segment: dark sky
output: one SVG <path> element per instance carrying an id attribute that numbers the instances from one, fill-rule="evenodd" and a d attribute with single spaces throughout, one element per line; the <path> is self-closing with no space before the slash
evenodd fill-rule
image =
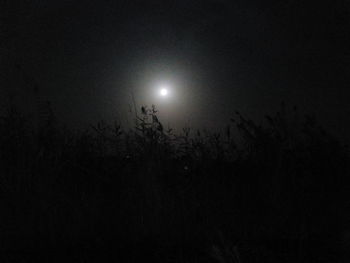
<path id="1" fill-rule="evenodd" d="M 304 113 L 315 113 L 319 120 L 343 138 L 350 134 L 349 115 L 349 44 L 348 40 L 350 1 L 303 1 L 299 0 L 281 1 L 235 0 L 169 1 L 131 1 L 33 0 L 29 1 L 1 0 L 1 13 L 0 38 L 2 96 L 22 97 L 29 101 L 32 83 L 38 83 L 40 97 L 49 99 L 61 120 L 72 125 L 80 125 L 103 118 L 109 120 L 116 117 L 124 121 L 133 117 L 128 113 L 133 91 L 137 104 L 156 104 L 160 111 L 161 120 L 176 127 L 187 125 L 210 128 L 224 126 L 237 109 L 249 117 L 261 119 L 263 115 L 277 110 L 282 100 L 291 106 L 296 105 Z M 171 87 L 172 94 L 165 101 L 154 95 L 154 90 L 164 82 Z M 20 65 L 22 73 L 17 68 L 13 65 Z"/>

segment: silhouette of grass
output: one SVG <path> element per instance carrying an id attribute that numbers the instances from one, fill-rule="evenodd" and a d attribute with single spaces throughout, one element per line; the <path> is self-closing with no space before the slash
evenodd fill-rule
<path id="1" fill-rule="evenodd" d="M 69 259 L 94 261 L 94 255 L 99 255 L 96 260 L 111 258 L 131 262 L 143 260 L 182 262 L 248 262 L 267 261 L 307 262 L 336 261 L 346 249 L 339 237 L 346 231 L 344 226 L 348 217 L 346 198 L 349 157 L 347 148 L 318 125 L 315 119 L 307 116 L 301 117 L 295 108 L 289 112 L 283 104 L 280 112 L 273 116 L 266 116 L 266 123 L 260 126 L 238 113 L 224 131 L 217 133 L 185 129 L 179 134 L 173 133 L 172 129 L 165 129 L 159 120 L 154 105 L 150 108 L 143 106 L 135 128 L 126 132 L 117 122 L 110 124 L 102 121 L 81 132 L 73 132 L 61 127 L 53 117 L 38 129 L 31 127 L 30 121 L 12 107 L 0 117 L 0 232 L 0 248 L 3 255 L 30 252 L 39 255 L 45 253 L 67 253 Z M 225 242 L 216 240 L 218 230 L 225 235 Z M 235 128 L 240 136 L 233 136 Z"/>

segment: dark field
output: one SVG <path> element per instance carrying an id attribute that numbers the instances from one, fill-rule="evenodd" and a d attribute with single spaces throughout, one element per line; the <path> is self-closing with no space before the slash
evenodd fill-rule
<path id="1" fill-rule="evenodd" d="M 0 262 L 13 262 L 168 262 L 346 262 L 349 242 L 349 215 L 347 198 L 349 169 L 349 156 L 347 148 L 335 138 L 322 129 L 314 119 L 282 106 L 281 111 L 274 116 L 267 116 L 262 125 L 258 125 L 237 113 L 224 131 L 217 133 L 184 129 L 181 134 L 175 134 L 161 125 L 153 109 L 142 108 L 134 129 L 124 130 L 116 123 L 111 125 L 101 122 L 84 131 L 74 132 L 60 126 L 53 115 L 35 125 L 15 109 L 8 109 L 1 115 L 0 123 Z"/>

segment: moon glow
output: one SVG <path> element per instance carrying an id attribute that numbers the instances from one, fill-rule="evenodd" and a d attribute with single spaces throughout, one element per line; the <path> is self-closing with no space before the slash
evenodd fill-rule
<path id="1" fill-rule="evenodd" d="M 168 89 L 166 88 L 161 88 L 160 90 L 160 94 L 163 98 L 164 97 L 168 95 Z"/>

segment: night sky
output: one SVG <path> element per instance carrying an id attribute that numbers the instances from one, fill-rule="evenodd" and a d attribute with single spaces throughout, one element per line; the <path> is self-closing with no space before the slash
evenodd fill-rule
<path id="1" fill-rule="evenodd" d="M 185 125 L 214 129 L 228 124 L 236 109 L 251 118 L 261 120 L 264 115 L 278 110 L 282 100 L 291 107 L 296 105 L 302 113 L 314 113 L 323 124 L 336 134 L 348 139 L 350 132 L 349 117 L 350 113 L 349 70 L 350 55 L 348 38 L 350 1 L 265 1 L 249 0 L 227 1 L 223 0 L 185 1 L 115 1 L 109 0 L 91 1 L 45 0 L 11 1 L 2 0 L 0 8 L 1 95 L 3 100 L 10 96 L 28 102 L 33 95 L 33 86 L 37 86 L 40 97 L 50 100 L 59 119 L 73 126 L 80 126 L 102 119 L 110 120 L 116 118 L 126 125 L 131 122 L 133 114 L 129 112 L 132 104 L 131 94 L 134 94 L 137 105 L 154 104 L 159 108 L 161 121 L 178 129 Z M 165 98 L 158 97 L 157 90 L 162 85 L 169 85 L 170 95 Z"/>

